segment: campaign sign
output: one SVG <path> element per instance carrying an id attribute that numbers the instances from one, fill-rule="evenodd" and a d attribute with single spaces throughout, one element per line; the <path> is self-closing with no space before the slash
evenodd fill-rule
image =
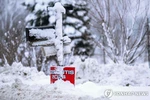
<path id="1" fill-rule="evenodd" d="M 61 79 L 65 81 L 70 81 L 70 83 L 75 84 L 75 67 L 71 67 L 67 66 L 65 67 L 64 67 L 62 71 L 62 75 L 60 75 L 59 71 L 56 69 L 59 67 L 50 67 L 50 80 L 51 82 L 49 83 L 55 83 L 55 81 L 58 81 L 56 80 Z"/>

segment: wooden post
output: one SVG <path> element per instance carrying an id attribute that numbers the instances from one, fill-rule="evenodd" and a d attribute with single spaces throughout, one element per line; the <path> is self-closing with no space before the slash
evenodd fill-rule
<path id="1" fill-rule="evenodd" d="M 55 4 L 54 8 L 56 12 L 56 29 L 55 27 L 56 33 L 56 38 L 55 45 L 57 52 L 57 58 L 59 65 L 59 66 L 63 66 L 63 54 L 64 56 L 63 51 L 63 41 L 62 26 L 62 14 L 65 13 L 65 8 L 61 5 L 62 4 L 58 2 L 56 3 Z"/>

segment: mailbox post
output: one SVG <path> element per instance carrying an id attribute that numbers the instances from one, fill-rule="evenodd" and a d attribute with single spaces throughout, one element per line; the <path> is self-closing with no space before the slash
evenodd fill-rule
<path id="1" fill-rule="evenodd" d="M 43 46 L 41 47 L 42 49 L 45 57 L 48 56 L 52 56 L 56 55 L 57 56 L 58 66 L 52 67 L 50 69 L 51 72 L 58 72 L 56 73 L 50 73 L 51 83 L 54 83 L 56 80 L 61 79 L 65 81 L 69 81 L 73 84 L 75 84 L 75 68 L 73 67 L 64 67 L 64 54 L 72 53 L 71 52 L 71 45 L 70 47 L 71 40 L 68 36 L 64 36 L 63 38 L 62 27 L 62 16 L 64 12 L 64 15 L 66 11 L 65 8 L 60 4 L 62 3 L 57 2 L 52 9 L 56 11 L 56 26 L 44 27 L 32 27 L 26 28 L 26 35 L 27 41 L 29 41 L 30 42 L 32 46 Z M 67 7 L 70 8 L 71 10 L 71 7 Z"/>
<path id="2" fill-rule="evenodd" d="M 55 4 L 54 8 L 56 12 L 56 36 L 55 45 L 57 52 L 57 59 L 59 63 L 59 66 L 63 66 L 63 41 L 62 26 L 62 14 L 65 13 L 65 8 L 61 5 L 62 4 L 58 2 L 56 3 Z"/>

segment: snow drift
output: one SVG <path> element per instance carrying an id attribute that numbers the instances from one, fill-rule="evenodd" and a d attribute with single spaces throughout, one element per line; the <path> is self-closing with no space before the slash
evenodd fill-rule
<path id="1" fill-rule="evenodd" d="M 92 91 L 90 89 L 87 91 L 91 91 L 91 92 L 88 92 L 84 91 L 86 87 L 84 87 L 84 84 L 77 85 L 75 86 L 69 82 L 65 82 L 61 80 L 56 81 L 54 84 L 50 84 L 50 80 L 48 75 L 47 77 L 43 72 L 39 72 L 33 67 L 25 67 L 20 63 L 13 63 L 12 66 L 10 66 L 0 67 L 0 100 L 33 100 L 31 99 L 38 100 L 109 100 L 103 96 L 101 92 L 102 91 L 96 90 L 98 91 L 96 95 L 95 92 L 91 93 Z M 97 86 L 96 84 L 91 82 L 87 82 L 85 85 L 87 86 L 88 84 L 91 85 L 91 84 Z"/>
<path id="2" fill-rule="evenodd" d="M 148 65 L 148 63 L 141 64 L 137 64 L 133 66 L 124 64 L 115 64 L 113 63 L 104 65 L 102 64 L 98 64 L 97 60 L 89 58 L 84 61 L 86 62 L 81 62 L 80 59 L 76 60 L 74 64 L 77 68 L 77 76 L 76 74 L 77 82 L 79 83 L 83 83 L 87 81 L 90 81 L 95 82 L 99 84 L 105 86 L 103 85 L 119 86 L 150 86 L 150 69 Z"/>
<path id="3" fill-rule="evenodd" d="M 75 60 L 74 66 L 76 66 L 76 84 L 75 86 L 71 84 L 68 81 L 66 82 L 59 80 L 54 83 L 55 84 L 50 84 L 50 77 L 45 75 L 43 72 L 38 72 L 35 67 L 25 67 L 20 63 L 14 63 L 10 66 L 0 67 L 0 100 L 33 100 L 31 99 L 38 100 L 110 100 L 104 96 L 104 90 L 110 86 L 150 86 L 150 71 L 148 65 L 144 64 L 134 65 L 136 66 L 130 66 L 122 64 L 123 65 L 117 64 L 99 65 L 95 59 L 86 59 L 84 63 L 79 60 Z"/>

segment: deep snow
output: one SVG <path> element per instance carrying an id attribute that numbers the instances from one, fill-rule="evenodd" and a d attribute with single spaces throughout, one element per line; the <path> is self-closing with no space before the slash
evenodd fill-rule
<path id="1" fill-rule="evenodd" d="M 122 64 L 116 64 L 112 63 L 104 65 L 105 64 L 98 64 L 97 60 L 89 58 L 84 61 L 86 62 L 81 62 L 80 58 L 75 61 L 74 66 L 76 66 L 77 74 L 76 78 L 78 79 L 77 83 L 82 83 L 87 81 L 91 81 L 99 84 L 105 86 L 107 85 L 112 86 L 124 86 L 128 85 L 133 86 L 150 86 L 150 69 L 148 65 L 148 63 L 139 64 L 135 64 L 134 66 Z"/>
<path id="2" fill-rule="evenodd" d="M 150 84 L 150 72 L 148 66 L 145 65 L 147 64 L 136 65 L 138 66 L 116 65 L 117 64 L 100 65 L 98 64 L 95 59 L 88 59 L 83 63 L 84 62 L 75 61 L 76 69 L 76 84 L 75 86 L 71 84 L 68 82 L 64 82 L 60 80 L 53 84 L 50 84 L 50 77 L 45 75 L 43 72 L 38 72 L 35 67 L 25 67 L 20 63 L 14 63 L 10 66 L 0 67 L 0 100 L 54 100 L 126 100 L 130 99 L 135 100 L 149 100 L 150 97 L 149 94 L 146 96 L 112 96 L 110 99 L 104 96 L 104 92 L 108 89 L 112 89 L 114 91 L 145 91 L 149 93 L 150 93 L 150 88 L 148 87 L 143 87 L 145 86 L 149 86 Z M 128 83 L 130 87 L 122 87 L 120 86 L 125 86 Z M 133 86 L 142 86 L 140 87 L 131 87 Z"/>

